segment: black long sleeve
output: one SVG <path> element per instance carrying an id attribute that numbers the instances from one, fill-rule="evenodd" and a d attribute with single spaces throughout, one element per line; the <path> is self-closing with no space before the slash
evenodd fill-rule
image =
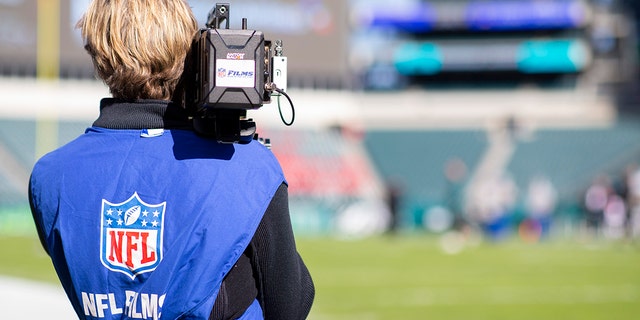
<path id="1" fill-rule="evenodd" d="M 287 185 L 282 184 L 270 204 L 252 240 L 252 246 L 254 247 L 259 275 L 259 290 L 261 294 L 260 300 L 264 311 L 265 319 L 305 319 L 310 311 L 315 294 L 315 289 L 309 272 L 297 251 L 289 213 Z"/>
<path id="2" fill-rule="evenodd" d="M 258 228 L 248 248 L 228 274 L 223 282 L 209 320 L 228 319 L 233 319 L 243 314 L 246 309 L 254 299 L 258 298 L 264 312 L 265 319 L 305 319 L 309 313 L 315 294 L 315 289 L 309 272 L 297 251 L 289 214 L 287 185 L 281 184 L 264 215 Z"/>

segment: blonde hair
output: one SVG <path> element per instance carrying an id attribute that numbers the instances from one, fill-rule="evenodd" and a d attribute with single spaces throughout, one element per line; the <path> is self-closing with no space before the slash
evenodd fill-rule
<path id="1" fill-rule="evenodd" d="M 114 98 L 127 99 L 151 99 L 170 100 L 183 72 L 185 58 L 198 25 L 188 4 L 183 0 L 93 0 L 77 25 L 80 30 L 87 50 L 91 56 L 97 74 L 109 88 Z"/>

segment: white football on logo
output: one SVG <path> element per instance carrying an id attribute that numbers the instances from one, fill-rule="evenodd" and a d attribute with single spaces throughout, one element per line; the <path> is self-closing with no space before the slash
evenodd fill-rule
<path id="1" fill-rule="evenodd" d="M 125 225 L 129 226 L 130 225 L 134 224 L 138 219 L 140 215 L 141 211 L 141 207 L 139 206 L 134 206 L 127 210 L 124 217 Z"/>

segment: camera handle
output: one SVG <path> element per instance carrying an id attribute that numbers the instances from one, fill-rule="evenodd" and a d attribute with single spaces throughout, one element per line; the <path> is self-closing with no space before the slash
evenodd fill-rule
<path id="1" fill-rule="evenodd" d="M 206 25 L 208 28 L 219 29 L 222 23 L 225 22 L 225 29 L 229 29 L 230 6 L 229 3 L 216 3 L 215 7 L 209 12 L 207 21 Z"/>

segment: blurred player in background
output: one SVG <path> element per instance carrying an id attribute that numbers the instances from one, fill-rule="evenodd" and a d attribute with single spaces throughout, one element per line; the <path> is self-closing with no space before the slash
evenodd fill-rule
<path id="1" fill-rule="evenodd" d="M 297 252 L 289 215 L 287 185 L 279 164 L 271 152 L 257 141 L 246 144 L 223 144 L 195 135 L 184 108 L 171 100 L 180 93 L 176 89 L 182 75 L 185 57 L 198 26 L 189 7 L 183 0 L 94 0 L 78 24 L 98 77 L 106 83 L 113 97 L 101 100 L 99 117 L 82 136 L 41 158 L 33 169 L 29 190 L 32 213 L 44 248 L 51 257 L 59 278 L 79 318 L 204 319 L 303 319 L 308 315 L 314 296 L 314 287 L 308 270 Z"/>

